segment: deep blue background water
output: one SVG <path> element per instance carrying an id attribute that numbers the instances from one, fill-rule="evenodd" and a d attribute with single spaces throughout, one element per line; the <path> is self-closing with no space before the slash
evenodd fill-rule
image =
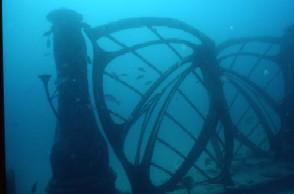
<path id="1" fill-rule="evenodd" d="M 54 135 L 55 119 L 49 107 L 41 84 L 37 77 L 39 74 L 46 73 L 55 74 L 54 62 L 51 49 L 46 49 L 46 38 L 41 35 L 51 27 L 46 20 L 46 14 L 53 9 L 64 7 L 73 9 L 85 16 L 83 20 L 93 26 L 103 24 L 123 18 L 145 16 L 168 17 L 179 19 L 199 29 L 217 42 L 233 37 L 259 35 L 269 35 L 280 36 L 287 25 L 294 24 L 294 0 L 288 0 L 185 0 L 109 0 L 105 1 L 99 0 L 84 1 L 70 0 L 52 0 L 48 1 L 40 0 L 3 0 L 4 65 L 5 113 L 5 138 L 7 167 L 15 170 L 17 181 L 17 190 L 21 193 L 29 193 L 32 184 L 38 180 L 39 193 L 43 193 L 45 187 L 50 176 L 49 155 Z M 126 181 L 121 177 L 121 183 Z"/>

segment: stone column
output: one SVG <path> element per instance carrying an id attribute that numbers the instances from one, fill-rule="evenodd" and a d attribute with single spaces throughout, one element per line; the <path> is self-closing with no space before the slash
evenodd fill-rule
<path id="1" fill-rule="evenodd" d="M 93 111 L 91 107 L 89 96 L 87 74 L 87 60 L 86 46 L 82 31 L 83 26 L 82 21 L 82 16 L 74 11 L 66 9 L 61 9 L 50 12 L 46 17 L 52 25 L 52 29 L 54 56 L 56 65 L 57 79 L 56 85 L 58 93 L 56 137 L 52 148 L 50 157 L 52 170 L 52 176 L 47 189 L 47 194 L 112 194 L 116 193 L 114 184 L 115 180 L 114 174 L 109 166 L 107 144 L 100 132 L 94 117 Z"/>

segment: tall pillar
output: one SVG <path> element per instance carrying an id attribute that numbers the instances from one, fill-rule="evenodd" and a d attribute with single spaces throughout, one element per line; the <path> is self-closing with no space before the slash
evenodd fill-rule
<path id="1" fill-rule="evenodd" d="M 47 191 L 48 194 L 112 194 L 116 193 L 114 184 L 115 180 L 114 174 L 109 166 L 107 145 L 103 137 L 99 131 L 90 102 L 89 96 L 87 74 L 87 57 L 85 40 L 82 34 L 82 16 L 74 11 L 66 9 L 59 9 L 48 13 L 47 18 L 52 25 L 53 45 L 57 76 L 57 80 L 56 85 L 58 93 L 56 137 L 52 148 L 50 157 L 52 170 L 52 177 L 49 183 Z"/>

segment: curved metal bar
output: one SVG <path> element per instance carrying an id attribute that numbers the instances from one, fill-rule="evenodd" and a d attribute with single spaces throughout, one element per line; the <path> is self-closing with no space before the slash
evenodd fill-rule
<path id="1" fill-rule="evenodd" d="M 222 70 L 224 74 L 225 75 L 229 77 L 236 78 L 248 86 L 252 89 L 259 95 L 255 95 L 258 97 L 262 97 L 276 112 L 280 112 L 280 107 L 279 103 L 278 103 L 272 98 L 254 82 L 247 79 L 246 78 L 246 77 L 236 72 L 230 70 L 224 69 L 222 69 Z"/>
<path id="2" fill-rule="evenodd" d="M 194 142 L 195 143 L 199 140 L 187 129 L 178 121 L 171 115 L 167 112 L 166 115 L 167 119 L 168 118 L 172 121 L 187 134 Z M 219 161 L 216 160 L 216 159 L 210 151 L 206 148 L 205 147 L 204 151 L 210 158 L 211 159 L 215 162 L 216 162 L 218 166 L 220 166 Z"/>
<path id="3" fill-rule="evenodd" d="M 104 75 L 106 75 L 120 83 L 125 86 L 129 89 L 135 93 L 140 96 L 143 96 L 142 92 L 141 92 L 137 89 L 130 85 L 126 82 L 122 80 L 117 77 L 116 77 L 111 74 L 107 72 L 104 72 Z"/>
<path id="4" fill-rule="evenodd" d="M 52 100 L 49 93 L 48 83 L 49 83 L 51 76 L 52 75 L 43 74 L 45 75 L 40 75 L 38 76 L 41 81 L 42 81 L 44 88 L 47 99 L 48 102 L 50 107 L 54 114 L 57 119 L 59 119 L 59 116 L 52 102 Z"/>
<path id="5" fill-rule="evenodd" d="M 152 157 L 153 149 L 154 151 L 155 142 L 158 137 L 157 137 L 159 132 L 160 126 L 169 105 L 178 88 L 184 79 L 190 72 L 192 68 L 195 68 L 192 66 L 186 70 L 180 75 L 178 77 L 175 84 L 172 87 L 166 99 L 163 104 L 157 117 L 154 125 L 152 128 L 151 134 L 147 143 L 145 153 L 143 157 L 142 164 L 143 168 L 144 168 L 147 170 L 149 170 L 149 165 L 151 161 Z"/>
<path id="6" fill-rule="evenodd" d="M 129 48 L 110 35 L 112 33 L 126 29 L 142 27 L 155 27 L 159 26 L 175 28 L 194 35 L 203 44 L 213 44 L 210 40 L 196 29 L 176 20 L 164 18 L 138 18 L 136 19 L 127 19 L 112 23 L 93 29 L 88 29 L 87 34 L 92 42 L 94 50 L 94 59 L 93 78 L 94 96 L 101 121 L 104 127 L 106 135 L 113 147 L 115 152 L 120 159 L 127 172 L 129 179 L 135 181 L 137 176 L 142 176 L 135 187 L 135 191 L 141 190 L 137 188 L 140 184 L 149 185 L 148 190 L 160 193 L 170 190 L 178 183 L 188 170 L 192 167 L 195 160 L 206 148 L 208 141 L 215 129 L 218 117 L 216 112 L 213 111 L 215 103 L 209 105 L 209 109 L 207 119 L 205 120 L 197 142 L 195 142 L 187 156 L 187 158 L 172 177 L 164 184 L 159 186 L 153 186 L 150 182 L 146 168 L 148 172 L 152 163 L 151 158 L 157 136 L 161 121 L 166 114 L 166 110 L 175 92 L 179 91 L 178 86 L 184 78 L 183 73 L 169 92 L 168 99 L 162 106 L 156 121 L 151 135 L 145 151 L 142 162 L 139 166 L 131 164 L 127 159 L 123 151 L 123 145 L 125 141 L 125 137 L 130 127 L 139 117 L 160 101 L 154 100 L 150 105 L 150 96 L 157 89 L 159 84 L 175 71 L 176 71 L 181 64 L 191 62 L 192 56 L 186 57 L 177 64 L 173 66 L 166 72 L 162 73 L 159 71 L 160 76 L 147 91 L 142 95 L 141 99 L 126 122 L 120 125 L 113 123 L 105 102 L 103 90 L 103 76 L 105 68 L 110 61 L 123 52 L 131 52 L 149 66 L 154 64 L 149 63 L 145 58 L 138 53 L 136 53 L 136 49 L 156 43 L 155 41 L 139 45 Z M 102 36 L 106 36 L 124 48 L 117 53 L 108 53 L 104 51 L 96 44 L 96 40 Z M 197 67 L 195 64 L 192 64 L 189 70 L 184 70 L 187 74 Z M 161 40 L 157 42 L 167 44 L 172 43 L 172 41 L 165 41 Z M 187 42 L 180 42 L 190 47 L 195 47 Z M 198 78 L 197 74 L 194 71 L 194 75 Z M 173 42 L 177 42 L 176 38 Z"/>
<path id="7" fill-rule="evenodd" d="M 156 106 L 155 107 L 156 103 L 154 102 L 158 102 L 158 98 L 159 99 L 158 97 L 156 101 L 153 101 L 152 105 L 150 106 L 149 107 L 145 114 L 146 114 L 146 115 L 143 122 L 141 129 L 141 132 L 138 140 L 138 144 L 135 156 L 135 165 L 138 165 L 139 164 L 140 154 L 141 148 L 143 143 L 143 139 L 148 123 L 148 122 L 150 119 L 150 117 Z"/>
<path id="8" fill-rule="evenodd" d="M 158 169 L 159 169 L 169 175 L 169 176 L 173 176 L 173 173 L 165 168 L 153 162 L 151 162 L 151 166 L 156 167 Z"/>
<path id="9" fill-rule="evenodd" d="M 193 110 L 197 111 L 196 112 L 200 117 L 200 118 L 204 120 L 205 118 L 203 114 L 203 112 L 202 114 L 198 108 L 197 108 L 195 104 L 193 104 L 191 100 L 184 94 L 182 90 L 179 89 L 178 91 L 179 93 L 186 101 L 193 109 Z"/>
<path id="10" fill-rule="evenodd" d="M 149 66 L 156 72 L 161 75 L 163 74 L 154 66 L 154 65 L 149 62 L 142 56 L 138 53 L 135 51 L 138 49 L 143 48 L 149 45 L 160 44 L 166 44 L 182 61 L 186 60 L 170 45 L 171 41 L 177 41 L 183 43 L 184 43 L 190 46 L 190 48 L 195 50 L 198 46 L 187 41 L 179 41 L 176 39 L 163 39 L 163 38 L 156 30 L 149 26 L 148 27 L 155 35 L 159 37 L 160 40 L 154 41 L 150 41 L 142 44 L 138 44 L 132 47 L 128 47 L 119 41 L 115 38 L 109 35 L 106 36 L 111 39 L 111 40 L 125 49 L 118 51 L 112 54 L 114 55 L 125 54 L 126 50 L 131 52 Z M 178 89 L 179 93 L 192 107 L 202 118 L 204 118 L 200 111 L 198 109 L 188 98 L 180 89 Z M 193 72 L 197 79 L 201 81 L 195 72 Z M 180 66 L 184 62 L 179 63 L 181 64 L 177 63 L 176 66 Z"/>
<path id="11" fill-rule="evenodd" d="M 262 60 L 268 60 L 272 62 L 276 63 L 276 56 L 267 56 L 267 54 L 271 49 L 274 43 L 275 44 L 280 44 L 281 39 L 280 38 L 268 37 L 254 37 L 252 38 L 248 38 L 234 39 L 230 41 L 228 41 L 218 47 L 220 51 L 228 47 L 232 46 L 236 44 L 246 44 L 250 42 L 257 42 L 266 43 L 270 44 L 263 54 L 257 54 L 249 52 L 240 52 L 227 55 L 220 57 L 219 60 L 223 60 L 229 57 L 247 56 L 253 56 L 258 58 L 258 59 L 251 69 L 247 76 L 249 77 L 254 70 L 260 62 Z M 268 100 L 265 101 L 269 102 L 274 109 L 279 112 L 279 104 L 275 103 L 273 99 L 262 90 L 253 82 L 249 81 L 246 77 L 239 74 L 237 75 L 242 76 L 242 80 L 249 83 L 246 83 L 250 85 L 251 85 L 260 94 Z M 236 93 L 231 104 L 231 107 L 237 98 L 238 97 L 238 93 Z M 229 71 L 232 73 L 237 73 L 233 71 Z"/>
<path id="12" fill-rule="evenodd" d="M 180 157 L 185 160 L 187 159 L 185 155 L 178 150 L 167 142 L 160 138 L 157 138 L 157 141 L 166 147 L 170 150 L 174 152 L 174 153 Z M 210 179 L 213 178 L 208 175 L 200 168 L 195 164 L 194 163 L 192 167 L 196 169 L 202 176 L 208 179 Z"/>
<path id="13" fill-rule="evenodd" d="M 130 119 L 126 125 L 125 128 L 129 128 L 130 124 L 131 126 L 135 119 L 139 113 L 140 115 L 141 109 L 151 95 L 159 86 L 161 82 L 163 82 L 165 79 L 179 68 L 179 64 L 181 65 L 182 64 L 187 63 L 191 61 L 191 56 L 190 56 L 186 58 L 179 63 L 177 63 L 176 64 L 172 66 L 159 77 L 145 93 L 142 97 L 140 101 L 136 106 L 131 114 Z"/>
<path id="14" fill-rule="evenodd" d="M 239 125 L 243 120 L 247 114 L 250 110 L 250 106 L 248 104 L 247 107 L 245 111 L 243 111 L 243 112 L 235 124 L 236 128 L 239 128 Z M 237 155 L 238 151 L 237 153 L 237 149 L 235 149 L 234 154 L 235 155 Z M 241 145 L 240 143 L 239 148 Z M 246 136 L 248 137 L 247 134 Z"/>
<path id="15" fill-rule="evenodd" d="M 164 39 L 157 30 L 152 27 L 153 26 L 148 26 L 148 29 L 154 33 L 161 41 L 164 41 Z M 182 61 L 183 58 L 179 52 L 173 47 L 171 46 L 169 42 L 166 42 L 166 44 L 172 51 L 173 53 L 174 51 L 175 55 L 179 57 L 179 59 L 181 59 Z"/>
<path id="16" fill-rule="evenodd" d="M 175 183 L 179 181 L 184 174 L 192 167 L 195 160 L 200 154 L 203 151 L 210 136 L 209 130 L 208 132 L 206 131 L 210 129 L 205 127 L 202 131 L 199 136 L 199 139 L 197 143 L 195 143 L 188 155 L 187 158 L 182 164 L 176 172 L 173 177 L 172 177 L 164 184 L 157 187 L 158 191 L 162 189 L 167 191 L 171 189 L 175 184 Z M 157 136 L 160 124 L 162 119 L 165 114 L 165 109 L 167 108 L 171 98 L 177 90 L 178 87 L 184 79 L 191 71 L 193 69 L 193 65 L 190 69 L 186 70 L 181 76 L 170 92 L 168 96 L 168 98 L 163 105 L 163 107 L 160 112 L 160 115 L 158 116 L 154 126 L 153 131 L 150 137 L 143 160 L 145 164 L 145 165 L 142 166 L 146 168 L 148 172 L 149 171 L 151 159 L 151 155 L 153 148 L 154 150 L 155 139 L 157 139 Z M 162 191 L 163 193 L 166 191 Z"/>
<path id="17" fill-rule="evenodd" d="M 138 49 L 145 45 L 144 44 L 140 44 L 136 45 L 132 48 L 130 48 L 125 45 L 119 41 L 115 38 L 109 35 L 106 36 L 111 39 L 114 42 L 127 50 L 129 50 L 145 63 L 158 73 L 161 75 L 163 74 L 154 66 L 154 65 L 150 63 L 142 56 L 138 53 L 137 54 L 136 49 Z M 164 43 L 169 45 L 170 49 L 171 48 L 173 48 L 168 42 L 164 41 L 161 36 L 158 33 L 155 35 L 160 36 L 161 41 L 151 41 L 150 44 L 154 44 L 156 43 L 160 44 Z M 180 96 L 181 94 L 189 104 L 191 104 L 190 100 L 186 97 L 184 93 L 179 89 Z M 192 108 L 196 110 L 195 111 L 199 113 L 199 114 L 203 119 L 203 115 L 202 115 L 194 104 L 191 105 L 193 105 Z M 190 44 L 190 47 L 195 49 L 197 46 L 198 45 Z M 184 63 L 185 59 L 179 64 L 178 63 L 174 66 L 179 66 Z M 119 50 L 118 53 L 112 53 L 112 56 L 115 56 L 119 54 L 120 52 Z M 177 52 L 177 54 L 179 56 L 181 60 L 183 58 Z M 199 80 L 199 78 L 195 72 L 194 75 L 198 78 Z M 127 129 L 130 127 L 125 127 L 123 128 Z M 189 42 L 185 41 L 187 44 L 189 44 Z M 175 52 L 174 49 L 172 49 L 173 51 L 174 52 Z M 136 117 L 132 117 L 130 118 L 134 118 Z M 137 91 L 134 92 L 138 93 Z M 128 83 L 127 85 L 129 86 Z M 127 133 L 126 131 L 125 134 Z M 123 51 L 122 49 L 121 51 Z M 154 85 L 156 85 L 155 83 Z M 146 45 L 147 47 L 147 44 Z M 139 47 L 136 47 L 137 46 Z"/>
<path id="18" fill-rule="evenodd" d="M 208 92 L 209 90 L 209 95 L 212 101 L 215 105 L 216 110 L 218 118 L 223 126 L 224 130 L 224 156 L 222 172 L 221 176 L 219 177 L 224 185 L 229 185 L 233 184 L 231 177 L 230 169 L 233 157 L 233 146 L 234 148 L 233 134 L 234 126 L 231 117 L 230 113 L 228 111 L 228 106 L 226 101 L 222 83 L 221 78 L 221 73 L 218 62 L 216 58 L 215 47 L 212 45 L 200 47 L 195 59 L 198 59 L 199 63 L 201 63 L 200 69 L 201 69 L 204 81 L 206 84 Z M 217 126 L 215 123 L 215 127 Z"/>
<path id="19" fill-rule="evenodd" d="M 272 62 L 276 62 L 276 57 L 274 56 L 264 56 L 263 54 L 259 54 L 251 52 L 236 52 L 238 53 L 234 53 L 222 56 L 217 59 L 220 61 L 221 61 L 231 57 L 240 56 L 250 56 L 254 57 L 263 58 L 264 60 L 268 60 Z"/>
<path id="20" fill-rule="evenodd" d="M 242 94 L 251 106 L 255 112 L 261 123 L 263 127 L 264 128 L 270 144 L 273 142 L 273 138 L 274 136 L 269 125 L 268 124 L 265 117 L 262 112 L 262 111 L 259 107 L 244 89 L 240 86 L 238 82 L 237 82 L 233 79 L 229 79 L 231 84 Z M 243 136 L 241 132 L 239 130 L 238 132 L 234 134 L 237 135 L 238 138 L 242 139 L 242 141 L 246 142 L 247 137 L 245 140 L 242 136 Z M 252 149 L 258 153 L 262 153 L 253 147 L 251 147 Z"/>
<path id="21" fill-rule="evenodd" d="M 209 106 L 209 111 L 198 138 L 198 140 L 193 146 L 189 153 L 188 152 L 187 158 L 177 170 L 173 177 L 170 178 L 167 182 L 162 185 L 158 186 L 157 188 L 159 192 L 163 193 L 171 191 L 176 183 L 180 181 L 181 179 L 187 172 L 193 164 L 194 162 L 200 155 L 205 148 L 207 144 L 209 139 L 214 132 L 215 130 L 215 125 L 217 122 L 217 114 L 213 103 L 212 102 Z"/>
<path id="22" fill-rule="evenodd" d="M 148 26 L 148 29 L 152 31 L 160 40 L 166 44 L 177 57 L 181 60 L 183 60 L 183 58 L 179 52 L 170 44 L 172 42 L 167 42 L 156 29 L 152 28 L 152 26 Z M 203 120 L 204 118 L 203 114 L 198 110 L 198 109 L 189 99 L 184 93 L 182 90 L 178 89 L 179 93 L 190 105 L 200 116 Z M 191 45 L 187 44 L 191 49 L 195 50 L 197 49 L 197 45 L 193 44 Z M 197 74 L 193 70 L 193 75 L 199 80 L 201 80 Z M 205 86 L 204 82 L 203 85 Z M 198 46 L 199 48 L 199 45 Z"/>
<path id="23" fill-rule="evenodd" d="M 248 73 L 248 75 L 246 76 L 250 77 L 257 67 L 258 67 L 262 60 L 264 60 L 264 57 L 266 57 L 268 53 L 269 53 L 272 48 L 272 45 L 269 45 L 267 49 L 263 52 L 262 56 L 257 59 L 257 60 Z"/>
<path id="24" fill-rule="evenodd" d="M 250 131 L 246 134 L 244 134 L 244 137 L 247 137 L 245 141 L 241 142 L 240 140 L 241 140 L 243 139 L 239 137 L 238 140 L 240 141 L 240 143 L 238 147 L 236 147 L 234 154 L 235 155 L 237 155 L 239 151 L 242 147 L 242 145 L 244 145 L 248 147 L 254 147 L 257 145 L 255 144 L 252 145 L 250 141 L 248 145 L 248 140 L 249 138 L 253 133 L 260 125 L 258 122 L 254 127 L 252 127 Z M 267 153 L 262 150 L 258 148 L 259 149 L 254 149 L 256 150 L 260 150 L 263 152 L 259 152 L 258 155 L 264 156 L 268 156 Z"/>
<path id="25" fill-rule="evenodd" d="M 218 134 L 216 130 L 215 133 L 215 135 L 214 133 L 210 139 L 210 142 L 212 146 L 215 156 L 215 162 L 217 167 L 221 169 L 223 164 L 224 158 L 224 154 L 222 150 L 223 147 L 224 149 L 224 144 L 221 140 L 221 139 Z M 216 128 L 217 130 L 217 125 Z"/>
<path id="26" fill-rule="evenodd" d="M 92 82 L 93 84 L 93 93 L 95 101 L 96 108 L 98 112 L 100 120 L 104 128 L 108 128 L 108 130 L 105 130 L 105 133 L 110 142 L 115 148 L 116 154 L 120 155 L 123 161 L 127 163 L 126 161 L 127 161 L 125 157 L 119 148 L 123 146 L 122 132 L 123 126 L 122 124 L 115 124 L 112 120 L 111 116 L 108 110 L 105 99 L 104 100 L 103 80 L 104 82 L 103 76 L 106 64 L 108 64 L 111 60 L 111 55 L 105 52 L 95 44 L 95 40 L 91 39 L 90 40 L 92 41 L 94 57 L 93 55 L 93 59 Z"/>
<path id="27" fill-rule="evenodd" d="M 146 64 L 157 73 L 160 74 L 161 74 L 160 70 L 154 65 L 150 62 L 144 57 L 135 50 L 130 50 L 131 53 L 137 57 Z M 112 41 L 116 43 L 122 47 L 126 49 L 130 48 L 129 47 L 122 43 L 112 36 L 111 35 L 107 35 L 108 38 L 112 40 Z"/>
<path id="28" fill-rule="evenodd" d="M 271 44 L 268 48 L 268 49 L 265 50 L 263 54 L 258 57 L 257 60 L 253 66 L 252 66 L 247 75 L 247 77 L 250 77 L 251 75 L 258 66 L 263 59 L 264 61 L 264 58 L 271 49 L 272 47 L 272 46 Z M 239 94 L 237 93 L 239 92 L 235 92 L 235 94 L 232 101 L 231 102 L 229 106 L 230 107 L 232 107 L 235 102 L 237 99 Z M 233 60 L 231 64 L 230 68 L 231 70 L 236 61 L 238 57 L 238 55 L 236 55 Z M 240 46 L 242 47 L 238 50 L 241 50 L 238 52 L 242 52 L 241 51 L 244 47 L 245 46 Z M 246 43 L 242 44 L 243 45 L 246 45 L 244 44 Z"/>
<path id="29" fill-rule="evenodd" d="M 136 48 L 129 50 L 136 56 L 149 66 L 155 71 L 161 75 L 162 77 L 162 74 L 154 65 L 149 62 L 142 56 L 138 53 L 136 52 Z M 119 41 L 115 38 L 109 35 L 106 36 L 111 39 L 114 42 L 127 50 L 130 48 L 128 47 Z M 176 64 L 175 66 L 176 68 L 182 64 L 184 64 L 186 60 L 189 61 L 189 57 L 184 59 L 181 62 Z M 182 95 L 188 103 L 192 103 L 189 100 L 179 88 L 180 95 Z M 194 105 L 191 107 L 197 111 L 195 112 L 197 112 L 202 116 L 195 105 Z M 196 45 L 191 45 L 191 48 L 196 48 Z M 112 56 L 114 56 L 117 54 L 113 53 L 112 52 Z M 132 116 L 129 118 L 138 118 L 133 116 Z M 157 84 L 155 82 L 153 85 L 157 86 Z M 130 127 L 125 127 L 123 128 L 127 129 Z M 162 42 L 157 42 L 159 43 L 163 43 L 165 42 L 160 41 Z M 139 46 L 143 46 L 142 43 L 141 45 L 137 45 Z M 168 46 L 172 48 L 174 48 L 170 46 L 170 45 Z M 127 132 L 123 133 L 126 134 Z M 159 35 L 158 32 L 157 35 Z M 168 44 L 168 43 L 164 43 L 166 44 Z M 183 58 L 181 57 L 180 57 L 181 59 Z M 170 72 L 171 74 L 172 72 L 172 71 Z M 196 77 L 199 79 L 197 76 Z M 168 72 L 170 71 L 166 71 Z M 159 81 L 158 79 L 157 81 Z M 141 107 L 140 105 L 139 107 Z M 195 73 L 194 74 L 195 76 Z M 136 111 L 136 108 L 135 109 Z"/>
<path id="30" fill-rule="evenodd" d="M 136 18 L 130 18 L 121 20 L 114 22 L 109 23 L 92 29 L 91 31 L 92 31 L 90 35 L 93 39 L 97 39 L 108 34 L 123 30 L 142 27 L 149 26 L 159 26 L 168 27 L 170 28 L 182 30 L 186 32 L 191 34 L 196 37 L 203 43 L 210 43 L 210 39 L 205 35 L 204 34 L 193 27 L 185 23 L 175 19 L 168 18 L 146 17 L 140 17 Z"/>
<path id="31" fill-rule="evenodd" d="M 147 41 L 143 43 L 128 47 L 124 47 L 123 49 L 114 52 L 113 55 L 118 56 L 125 54 L 129 52 L 133 52 L 133 51 L 141 49 L 147 47 L 160 44 L 170 44 L 174 43 L 175 44 L 183 44 L 189 46 L 191 48 L 196 48 L 197 46 L 197 45 L 185 40 L 182 40 L 174 38 L 166 38 L 168 39 L 159 40 Z M 117 40 L 116 43 L 118 43 Z M 113 40 L 112 38 L 111 40 Z"/>
<path id="32" fill-rule="evenodd" d="M 242 44 L 252 42 L 270 43 L 271 44 L 280 44 L 281 42 L 281 38 L 279 37 L 273 37 L 267 36 L 269 37 L 263 36 L 265 37 L 253 37 L 241 38 L 237 38 L 226 41 L 222 43 L 217 46 L 217 51 L 218 53 L 227 48 L 233 46 L 237 44 Z"/>
<path id="33" fill-rule="evenodd" d="M 266 114 L 269 119 L 269 121 L 273 123 L 273 122 L 264 107 L 264 101 L 262 101 L 260 97 L 260 96 L 267 101 L 265 101 L 276 113 L 279 113 L 278 108 L 278 103 L 275 103 L 275 101 L 261 89 L 258 87 L 257 86 L 258 90 L 254 89 L 256 88 L 251 88 L 251 87 L 245 84 L 243 85 L 248 88 L 251 92 L 251 94 L 255 95 L 255 99 L 260 108 L 263 110 L 265 116 Z M 272 126 L 274 126 L 273 124 Z"/>
<path id="34" fill-rule="evenodd" d="M 234 55 L 236 56 L 233 56 L 233 59 L 230 65 L 230 69 L 232 69 L 236 62 L 238 58 L 238 55 Z M 246 43 L 242 43 L 240 48 L 239 49 L 237 53 L 241 52 L 245 47 L 246 45 Z"/>
<path id="35" fill-rule="evenodd" d="M 241 143 L 251 149 L 251 151 L 253 151 L 257 156 L 264 157 L 268 157 L 270 156 L 269 152 L 267 152 L 258 147 L 257 145 L 248 139 L 248 137 L 241 132 L 240 131 L 236 131 L 235 135 L 236 139 L 238 139 L 240 143 Z"/>
<path id="36" fill-rule="evenodd" d="M 113 111 L 109 109 L 107 110 L 113 115 L 117 117 L 125 122 L 127 121 L 127 119 L 120 115 L 120 114 Z"/>

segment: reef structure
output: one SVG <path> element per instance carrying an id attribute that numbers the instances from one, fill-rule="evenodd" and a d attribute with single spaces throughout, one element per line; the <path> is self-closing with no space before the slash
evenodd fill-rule
<path id="1" fill-rule="evenodd" d="M 115 193 L 114 182 L 115 178 L 109 166 L 107 145 L 99 130 L 103 130 L 117 157 L 125 171 L 134 194 L 162 194 L 186 188 L 189 194 L 195 191 L 210 193 L 239 193 L 268 191 L 270 185 L 291 189 L 291 181 L 294 175 L 292 155 L 293 145 L 291 141 L 293 132 L 293 97 L 293 27 L 289 28 L 283 37 L 253 37 L 233 39 L 217 45 L 203 33 L 191 26 L 175 19 L 149 17 L 124 19 L 93 28 L 83 23 L 81 15 L 66 9 L 52 11 L 48 16 L 48 20 L 53 24 L 52 29 L 54 44 L 54 53 L 57 70 L 58 107 L 55 111 L 58 120 L 55 144 L 52 149 L 51 160 L 53 175 L 48 187 L 48 193 Z M 144 83 L 149 86 L 144 90 L 124 79 L 125 71 L 119 75 L 108 70 L 110 66 L 115 70 L 124 68 L 112 65 L 114 60 L 129 54 L 145 66 L 138 68 L 141 73 L 148 69 L 156 75 L 156 79 Z M 112 79 L 112 83 L 118 84 L 138 98 L 130 114 L 120 114 L 109 105 L 108 100 L 119 106 L 121 101 L 106 93 L 107 81 Z M 164 46 L 176 57 L 177 61 L 163 70 L 139 51 L 158 45 Z M 114 34 L 133 29 L 144 29 L 153 35 L 156 39 L 128 45 L 118 39 Z M 191 116 L 198 122 L 192 127 L 186 126 L 178 115 L 170 109 L 176 97 L 180 97 L 195 114 Z M 167 121 L 191 142 L 189 149 L 185 152 L 180 150 L 179 145 L 168 140 L 168 135 L 163 135 L 164 125 Z M 172 169 L 168 165 L 168 161 L 162 164 L 155 156 L 157 151 L 163 147 L 180 160 Z M 92 79 L 88 85 L 86 48 L 82 28 L 93 47 Z M 184 83 L 192 79 L 197 80 L 193 84 L 193 90 L 206 94 L 207 101 L 201 102 L 196 98 L 189 96 L 188 91 L 183 87 Z M 262 72 L 265 78 L 265 84 L 261 85 L 260 80 L 251 78 L 259 72 L 263 60 L 277 69 L 270 78 L 267 65 Z M 162 28 L 184 32 L 192 37 L 193 41 L 184 40 L 178 37 L 174 38 L 165 37 Z M 138 132 L 136 137 L 137 143 L 132 159 L 127 152 L 125 146 L 129 144 L 128 136 L 134 132 L 134 127 Z M 273 92 L 268 89 L 277 80 L 281 80 L 284 93 L 282 99 L 276 99 Z M 95 105 L 102 127 L 98 129 L 89 99 L 89 89 L 92 89 Z M 250 166 L 254 172 L 249 176 L 258 178 L 257 172 L 266 178 L 258 180 L 247 179 L 245 188 L 243 179 L 238 178 L 245 172 L 250 173 L 244 166 Z M 168 176 L 164 181 L 156 182 L 152 174 L 153 168 Z M 106 50 L 99 42 L 103 38 L 117 46 L 118 50 Z M 249 51 L 245 48 L 254 43 L 266 45 L 262 52 Z M 202 189 L 204 185 L 212 189 L 212 185 L 218 185 L 222 188 L 216 192 Z M 192 51 L 187 55 L 183 55 L 175 44 Z M 243 67 L 249 65 L 246 73 L 235 71 L 234 66 Z M 238 114 L 234 111 L 235 103 L 240 97 L 244 106 L 237 106 Z M 43 81 L 48 95 L 48 76 L 41 76 Z M 196 171 L 197 178 L 192 178 L 188 173 L 192 170 Z M 143 79 L 144 75 L 136 75 L 136 83 Z M 279 52 L 272 54 L 272 47 L 278 47 Z M 253 66 L 251 60 L 244 60 L 244 56 L 254 58 Z M 206 105 L 206 111 L 200 110 L 200 104 Z M 289 172 L 277 175 L 276 172 L 281 170 Z M 275 169 L 272 174 L 264 173 L 270 169 Z M 277 157 L 282 161 L 276 162 Z"/>

